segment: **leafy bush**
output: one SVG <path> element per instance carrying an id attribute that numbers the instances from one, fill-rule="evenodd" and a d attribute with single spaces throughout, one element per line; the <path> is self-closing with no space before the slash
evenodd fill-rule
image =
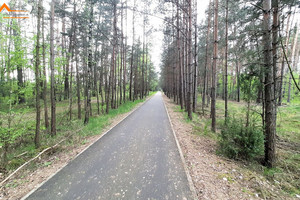
<path id="1" fill-rule="evenodd" d="M 263 155 L 264 151 L 264 137 L 263 133 L 262 128 L 258 127 L 251 123 L 248 127 L 245 127 L 242 121 L 233 118 L 228 120 L 227 125 L 223 125 L 222 132 L 219 138 L 219 151 L 226 156 L 230 158 L 237 159 L 241 159 L 250 160 L 262 155 Z"/>

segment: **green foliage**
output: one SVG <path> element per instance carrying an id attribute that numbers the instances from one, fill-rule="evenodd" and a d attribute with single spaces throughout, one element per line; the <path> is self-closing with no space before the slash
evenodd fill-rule
<path id="1" fill-rule="evenodd" d="M 287 106 L 278 107 L 277 120 L 277 133 L 283 140 L 299 143 L 300 141 L 300 136 L 299 132 L 300 128 L 300 103 L 296 104 L 292 103 L 294 104 Z"/>
<path id="2" fill-rule="evenodd" d="M 234 118 L 228 120 L 227 124 L 223 126 L 221 134 L 219 140 L 220 149 L 219 147 L 220 152 L 230 158 L 237 159 L 243 159 L 250 160 L 262 155 L 264 151 L 264 137 L 262 129 L 258 127 L 253 124 L 251 124 L 247 127 L 244 126 L 242 121 L 238 120 Z"/>
<path id="3" fill-rule="evenodd" d="M 20 158 L 15 158 L 13 159 L 12 159 L 9 163 L 7 167 L 7 169 L 11 170 L 15 169 L 20 166 L 25 162 L 24 159 Z"/>
<path id="4" fill-rule="evenodd" d="M 265 168 L 264 171 L 264 175 L 267 177 L 272 178 L 276 175 L 274 174 L 280 173 L 283 171 L 279 168 Z"/>
<path id="5" fill-rule="evenodd" d="M 246 74 L 246 73 L 240 75 L 240 84 L 242 95 L 242 99 L 243 99 L 247 102 L 252 100 L 256 100 L 258 91 L 259 86 L 260 88 L 260 83 L 258 77 L 256 77 L 251 74 Z"/>
<path id="6" fill-rule="evenodd" d="M 45 161 L 43 165 L 46 167 L 50 166 L 52 163 L 51 161 L 46 161 L 46 163 Z"/>

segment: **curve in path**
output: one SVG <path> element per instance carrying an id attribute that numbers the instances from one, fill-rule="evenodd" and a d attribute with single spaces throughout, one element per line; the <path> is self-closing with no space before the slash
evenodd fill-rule
<path id="1" fill-rule="evenodd" d="M 157 94 L 125 119 L 66 166 L 25 199 L 30 200 L 58 200 L 63 199 L 74 200 L 72 199 L 93 200 L 99 199 L 108 200 L 121 199 L 164 200 L 174 200 L 178 199 L 182 200 L 193 199 L 181 159 L 176 144 L 160 91 Z"/>

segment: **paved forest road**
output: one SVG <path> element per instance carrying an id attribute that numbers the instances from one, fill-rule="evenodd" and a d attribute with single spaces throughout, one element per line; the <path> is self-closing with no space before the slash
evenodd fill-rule
<path id="1" fill-rule="evenodd" d="M 160 92 L 158 93 L 119 124 L 84 152 L 80 155 L 28 197 L 27 200 L 57 200 L 62 199 L 73 200 L 77 199 L 88 200 L 95 200 L 99 199 L 108 200 L 121 199 L 132 200 L 137 199 L 148 200 L 174 200 L 178 199 L 183 200 L 188 200 L 193 199 L 181 159 L 176 144 Z"/>

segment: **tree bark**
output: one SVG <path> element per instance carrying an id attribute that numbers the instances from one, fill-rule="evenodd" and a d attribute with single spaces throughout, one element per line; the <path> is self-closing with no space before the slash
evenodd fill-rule
<path id="1" fill-rule="evenodd" d="M 225 103 L 225 123 L 227 122 L 228 118 L 228 0 L 226 0 L 226 12 L 225 21 L 226 19 L 225 26 L 225 81 L 224 79 L 225 85 L 224 97 Z"/>
<path id="2" fill-rule="evenodd" d="M 195 8 L 194 21 L 195 19 L 194 24 L 194 57 L 194 80 L 193 102 L 193 112 L 196 112 L 197 100 L 197 92 L 198 86 L 197 82 L 198 76 L 198 51 L 197 34 L 198 36 L 197 27 L 197 0 L 195 0 L 195 4 L 194 6 Z"/>
<path id="3" fill-rule="evenodd" d="M 42 14 L 42 36 L 43 44 L 42 48 L 43 58 L 43 76 L 44 80 L 43 87 L 43 92 L 44 108 L 44 112 L 45 126 L 48 133 L 49 125 L 48 109 L 47 104 L 47 80 L 46 67 L 46 63 L 45 46 L 45 32 L 44 13 L 44 6 L 42 9 L 43 13 Z"/>
<path id="4" fill-rule="evenodd" d="M 271 0 L 263 0 L 263 31 L 264 55 L 265 77 L 265 132 L 266 136 L 265 141 L 265 164 L 269 167 L 273 167 L 275 162 L 275 147 L 276 125 L 276 112 L 274 94 L 274 82 L 272 60 L 271 52 L 272 48 L 271 35 L 270 36 L 271 26 L 271 14 L 270 16 L 271 8 Z"/>
<path id="5" fill-rule="evenodd" d="M 92 63 L 92 38 L 93 20 L 93 1 L 91 1 L 90 4 L 90 9 L 89 24 L 88 43 L 88 65 L 87 69 L 86 86 L 86 106 L 84 123 L 85 125 L 88 124 L 90 115 L 91 115 L 91 83 Z"/>
<path id="6" fill-rule="evenodd" d="M 291 58 L 292 67 L 296 66 L 295 52 L 297 44 L 298 36 L 298 30 L 299 30 L 297 26 L 297 23 L 296 25 L 296 32 L 294 38 L 292 51 Z M 291 80 L 292 82 L 292 77 L 290 73 L 289 77 L 288 88 L 288 97 L 287 102 L 290 103 L 291 99 L 291 91 L 292 87 L 291 84 L 292 86 Z"/>
<path id="7" fill-rule="evenodd" d="M 188 86 L 187 95 L 187 110 L 189 119 L 192 120 L 192 100 L 191 102 L 192 94 L 192 0 L 189 0 L 188 3 L 188 26 L 187 24 L 188 30 L 188 51 L 187 60 L 188 58 L 187 68 L 188 66 L 187 75 Z"/>
<path id="8" fill-rule="evenodd" d="M 134 53 L 134 48 L 135 32 L 135 27 L 134 20 L 135 22 L 134 18 L 135 14 L 136 0 L 134 0 L 133 14 L 132 23 L 133 34 L 132 45 L 131 57 L 130 72 L 130 77 L 129 94 L 129 98 L 131 102 L 133 99 L 132 91 L 133 79 L 133 69 Z"/>
<path id="9" fill-rule="evenodd" d="M 51 7 L 50 26 L 50 60 L 51 78 L 51 98 L 50 96 L 51 102 L 51 135 L 56 135 L 56 108 L 55 89 L 55 85 L 54 59 L 54 10 L 55 0 L 52 0 L 51 3 Z"/>
<path id="10" fill-rule="evenodd" d="M 281 106 L 282 104 L 283 94 L 284 96 L 283 89 L 284 73 L 285 66 L 285 62 L 284 55 L 282 55 L 283 59 L 282 57 L 281 69 L 279 85 L 279 89 L 277 90 L 279 90 L 278 94 L 279 92 L 278 101 L 278 106 Z M 291 14 L 291 8 L 287 18 L 287 25 L 285 33 L 286 33 L 286 38 L 285 45 L 287 48 L 287 46 L 289 42 L 289 31 L 290 25 L 289 27 Z"/>
<path id="11" fill-rule="evenodd" d="M 215 0 L 214 9 L 215 9 L 214 14 L 214 49 L 213 53 L 214 53 L 213 59 L 212 74 L 212 79 L 211 96 L 212 96 L 211 101 L 211 110 L 212 124 L 211 128 L 213 132 L 216 132 L 216 68 L 218 56 L 218 0 Z"/>
<path id="12" fill-rule="evenodd" d="M 211 0 L 210 0 L 208 8 L 208 21 L 207 30 L 206 43 L 205 58 L 205 62 L 203 76 L 203 85 L 202 102 L 202 112 L 204 116 L 205 99 L 206 100 L 207 91 L 208 83 L 207 85 L 208 78 L 207 74 L 208 75 L 207 71 L 209 67 L 210 68 L 209 48 L 209 44 L 210 44 L 209 40 L 210 36 L 211 16 Z"/>
<path id="13" fill-rule="evenodd" d="M 34 139 L 36 148 L 39 148 L 40 144 L 40 69 L 39 71 L 40 65 L 40 57 L 39 53 L 40 47 L 40 37 L 41 31 L 40 29 L 41 25 L 40 20 L 41 22 L 42 10 L 42 0 L 39 0 L 38 5 L 37 27 L 37 32 L 36 51 L 36 58 L 35 69 L 36 87 L 36 121 L 35 140 Z"/>

